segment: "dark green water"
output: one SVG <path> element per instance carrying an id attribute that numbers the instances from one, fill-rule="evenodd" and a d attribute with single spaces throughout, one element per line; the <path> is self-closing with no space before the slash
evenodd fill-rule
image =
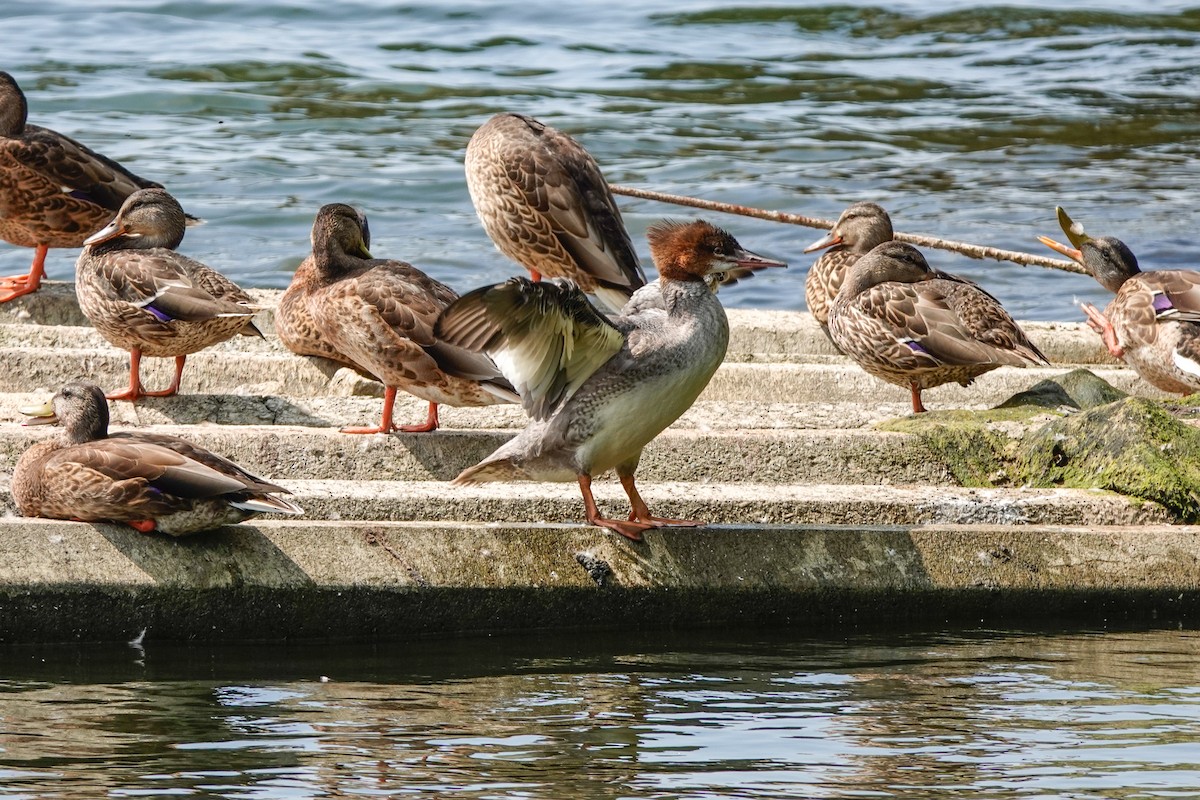
<path id="1" fill-rule="evenodd" d="M 579 136 L 615 182 L 827 217 L 857 199 L 875 199 L 891 209 L 898 229 L 1024 250 L 1040 250 L 1036 234 L 1058 234 L 1052 208 L 1061 203 L 1092 230 L 1124 237 L 1149 267 L 1192 267 L 1200 136 L 1200 10 L 1185 3 L 1128 0 L 928 3 L 911 0 L 872 3 L 532 2 L 133 2 L 7 0 L 0 8 L 3 65 L 28 89 L 35 121 L 65 131 L 165 183 L 209 225 L 190 231 L 183 249 L 251 285 L 282 287 L 305 252 L 313 213 L 326 201 L 352 202 L 370 213 L 376 254 L 409 260 L 461 290 L 504 278 L 515 269 L 495 252 L 473 215 L 460 165 L 470 132 L 497 110 L 529 112 Z M 1104 299 L 1090 278 L 935 254 L 936 265 L 979 278 L 1021 318 L 1080 319 L 1072 301 Z M 804 245 L 818 237 L 809 229 L 731 217 L 720 219 L 749 246 L 792 260 L 791 271 L 759 277 L 722 295 L 728 305 L 803 309 Z M 691 212 L 644 201 L 622 201 L 635 240 L 655 218 Z M 30 253 L 0 246 L 0 273 L 26 267 Z M 74 255 L 64 251 L 51 258 L 51 276 L 69 277 Z"/>
<path id="2" fill-rule="evenodd" d="M 1031 632 L 969 631 L 881 635 L 850 632 L 844 641 L 781 634 L 584 634 L 568 638 L 498 638 L 358 647 L 343 646 L 192 648 L 165 645 L 0 648 L 0 797 L 55 798 L 204 796 L 277 799 L 331 797 L 594 798 L 1028 797 L 1089 798 L 1193 797 L 1200 792 L 1200 639 L 1195 630 Z"/>

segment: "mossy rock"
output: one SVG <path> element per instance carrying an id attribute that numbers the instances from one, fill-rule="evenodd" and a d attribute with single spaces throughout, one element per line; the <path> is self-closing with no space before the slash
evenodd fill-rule
<path id="1" fill-rule="evenodd" d="M 1025 482 L 1030 486 L 1089 488 L 1103 489 L 1156 502 L 1167 508 L 1182 522 L 1200 522 L 1200 432 L 1179 421 L 1158 402 L 1142 398 L 1130 397 L 1120 401 L 1086 410 L 1050 423 L 1024 437 L 1016 456 L 1016 472 L 1025 476 Z"/>
<path id="2" fill-rule="evenodd" d="M 1077 370 L 1040 383 L 990 410 L 933 412 L 886 422 L 880 428 L 914 434 L 943 459 L 957 480 L 964 486 L 1018 486 L 1107 490 L 1160 504 L 1182 522 L 1200 522 L 1200 432 L 1178 420 L 1169 408 L 1179 408 L 1179 401 L 1157 401 L 1127 396 L 1087 370 Z"/>

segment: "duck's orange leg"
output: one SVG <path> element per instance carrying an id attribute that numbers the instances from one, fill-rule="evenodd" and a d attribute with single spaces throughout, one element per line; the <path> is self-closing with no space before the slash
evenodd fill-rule
<path id="1" fill-rule="evenodd" d="M 175 370 L 172 382 L 166 390 L 156 391 L 151 392 L 142 390 L 141 395 L 151 397 L 165 397 L 174 395 L 178 393 L 180 386 L 182 373 L 186 360 L 186 356 L 177 356 L 175 359 Z"/>
<path id="2" fill-rule="evenodd" d="M 579 474 L 578 480 L 585 506 L 585 512 L 586 520 L 589 524 L 610 529 L 633 541 L 643 541 L 642 533 L 657 526 L 646 523 L 635 521 L 627 521 L 605 518 L 600 516 L 591 488 L 591 476 L 586 474 Z"/>
<path id="3" fill-rule="evenodd" d="M 927 410 L 923 404 L 921 396 L 921 388 L 915 383 L 910 384 L 912 407 L 914 413 L 925 413 Z"/>
<path id="4" fill-rule="evenodd" d="M 530 272 L 531 280 L 536 283 L 541 281 L 542 277 L 541 273 L 535 270 L 530 269 L 529 272 Z"/>
<path id="5" fill-rule="evenodd" d="M 345 427 L 339 430 L 343 433 L 356 434 L 391 433 L 397 429 L 392 420 L 393 409 L 397 390 L 393 387 L 385 387 L 385 393 L 381 421 L 378 426 Z"/>
<path id="6" fill-rule="evenodd" d="M 438 404 L 430 401 L 427 418 L 423 423 L 401 426 L 397 429 L 403 432 L 431 432 L 437 430 L 439 425 L 438 412 Z"/>
<path id="7" fill-rule="evenodd" d="M 1091 303 L 1085 303 L 1080 306 L 1087 316 L 1087 323 L 1092 329 L 1101 334 L 1105 346 L 1113 357 L 1119 359 L 1123 358 L 1124 353 L 1123 349 L 1119 344 L 1115 330 L 1109 320 L 1097 309 Z"/>
<path id="8" fill-rule="evenodd" d="M 638 522 L 655 527 L 698 527 L 706 525 L 705 521 L 695 520 L 686 520 L 658 517 L 652 515 L 636 488 L 633 475 L 619 475 L 622 485 L 630 501 L 631 509 L 629 520 Z"/>
<path id="9" fill-rule="evenodd" d="M 140 368 L 141 352 L 138 348 L 130 351 L 130 381 L 128 390 L 105 395 L 108 400 L 128 400 L 134 403 L 145 394 L 140 381 Z"/>
<path id="10" fill-rule="evenodd" d="M 44 264 L 48 251 L 48 245 L 38 245 L 35 251 L 34 259 L 29 274 L 0 277 L 0 303 L 6 302 L 37 290 L 44 274 Z"/>
<path id="11" fill-rule="evenodd" d="M 130 520 L 126 523 L 140 532 L 148 534 L 156 530 L 156 521 L 152 519 L 146 520 Z"/>

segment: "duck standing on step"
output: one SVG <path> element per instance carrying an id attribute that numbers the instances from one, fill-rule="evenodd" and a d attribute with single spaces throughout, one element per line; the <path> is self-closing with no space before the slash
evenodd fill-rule
<path id="1" fill-rule="evenodd" d="M 612 194 L 594 158 L 573 138 L 531 117 L 506 112 L 493 117 L 476 131 L 467 145 L 465 164 L 468 188 L 477 213 L 489 237 L 503 254 L 527 268 L 535 282 L 543 277 L 568 278 L 612 313 L 618 312 L 633 293 L 646 282 L 635 251 Z"/>
<path id="2" fill-rule="evenodd" d="M 86 238 L 108 222 L 128 196 L 139 189 L 161 186 L 139 177 L 112 160 L 55 131 L 27 123 L 28 105 L 25 96 L 11 74 L 0 70 L 0 239 L 18 246 L 36 248 L 29 274 L 0 277 L 0 303 L 36 291 L 43 276 L 48 248 L 79 248 Z"/>
<path id="3" fill-rule="evenodd" d="M 829 335 L 828 324 L 829 310 L 838 293 L 846 272 L 853 263 L 880 244 L 893 240 L 893 230 L 890 215 L 880 206 L 871 202 L 857 202 L 846 208 L 841 214 L 828 234 L 804 248 L 804 254 L 825 249 L 808 271 L 805 281 L 805 296 L 808 309 L 825 333 Z"/>
<path id="4" fill-rule="evenodd" d="M 829 331 L 835 345 L 869 373 L 883 380 L 910 389 L 913 413 L 925 412 L 921 391 L 953 381 L 966 387 L 975 377 L 1002 366 L 1048 365 L 1048 361 L 995 298 L 968 280 L 932 270 L 919 250 L 905 243 L 892 241 L 881 244 L 850 266 L 829 314 Z"/>
<path id="5" fill-rule="evenodd" d="M 634 475 L 643 447 L 692 405 L 724 358 L 729 336 L 727 317 L 705 278 L 730 270 L 786 266 L 745 250 L 730 234 L 703 221 L 658 223 L 647 230 L 651 251 L 660 276 L 661 306 L 644 308 L 610 318 L 601 313 L 569 282 L 534 282 L 521 278 L 471 291 L 444 311 L 434 331 L 449 342 L 491 355 L 519 392 L 531 422 L 521 433 L 455 479 L 455 484 L 518 480 L 579 482 L 587 521 L 639 541 L 646 530 L 663 526 L 703 524 L 653 516 L 635 488 Z M 630 501 L 628 521 L 601 517 L 591 490 L 592 478 L 614 468 Z"/>
<path id="6" fill-rule="evenodd" d="M 102 390 L 93 384 L 76 382 L 65 385 L 44 407 L 21 410 L 32 419 L 25 425 L 62 424 L 65 432 L 32 445 L 17 461 L 10 488 L 23 516 L 95 522 L 100 521 L 124 522 L 140 531 L 183 535 L 235 523 L 264 513 L 303 514 L 301 507 L 275 496 L 288 490 L 255 477 L 229 460 L 178 437 L 144 432 L 108 432 L 109 410 Z"/>
<path id="7" fill-rule="evenodd" d="M 129 196 L 109 225 L 88 237 L 76 264 L 76 290 L 80 308 L 100 334 L 113 345 L 131 352 L 129 389 L 107 397 L 134 401 L 144 396 L 169 396 L 178 392 L 186 356 L 237 335 L 262 336 L 250 319 L 259 309 L 252 304 L 250 296 L 230 280 L 206 265 L 175 252 L 184 237 L 186 218 L 178 202 L 162 188 L 141 189 Z M 141 357 L 175 357 L 174 379 L 167 390 L 146 392 L 140 381 Z"/>
<path id="8" fill-rule="evenodd" d="M 1162 391 L 1186 395 L 1200 391 L 1200 272 L 1189 270 L 1156 270 L 1143 273 L 1134 254 L 1121 240 L 1111 237 L 1091 237 L 1059 207 L 1056 211 L 1061 228 L 1074 247 L 1069 247 L 1044 236 L 1038 237 L 1041 242 L 1084 266 L 1097 281 L 1116 296 L 1102 313 L 1089 303 L 1082 304 L 1089 326 L 1101 334 L 1106 347 L 1112 355 L 1133 367 L 1141 378 Z"/>
<path id="9" fill-rule="evenodd" d="M 382 417 L 378 426 L 342 428 L 345 433 L 429 432 L 438 428 L 438 405 L 476 406 L 520 402 L 515 390 L 487 356 L 439 341 L 432 330 L 440 312 L 458 297 L 457 293 L 404 261 L 374 259 L 369 250 L 369 230 L 365 215 L 346 204 L 328 204 L 318 210 L 311 232 L 312 253 L 299 267 L 281 299 L 275 317 L 276 333 L 287 348 L 298 354 L 328 358 L 384 383 L 386 388 Z M 398 388 L 429 402 L 428 418 L 421 424 L 396 427 L 391 418 Z"/>

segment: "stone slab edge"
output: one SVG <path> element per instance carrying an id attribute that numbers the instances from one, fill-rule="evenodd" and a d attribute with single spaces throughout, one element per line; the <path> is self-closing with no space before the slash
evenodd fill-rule
<path id="1" fill-rule="evenodd" d="M 429 634 L 549 629 L 779 624 L 817 627 L 889 620 L 930 623 L 965 619 L 1009 625 L 1055 617 L 1180 619 L 1200 613 L 1200 528 L 1163 526 L 1100 528 L 929 525 L 906 527 L 816 526 L 715 526 L 650 532 L 640 545 L 588 526 L 431 523 L 259 522 L 184 539 L 142 535 L 125 527 L 37 520 L 0 520 L 0 641 L 122 640 L 147 630 L 148 638 L 248 640 L 401 638 Z"/>

